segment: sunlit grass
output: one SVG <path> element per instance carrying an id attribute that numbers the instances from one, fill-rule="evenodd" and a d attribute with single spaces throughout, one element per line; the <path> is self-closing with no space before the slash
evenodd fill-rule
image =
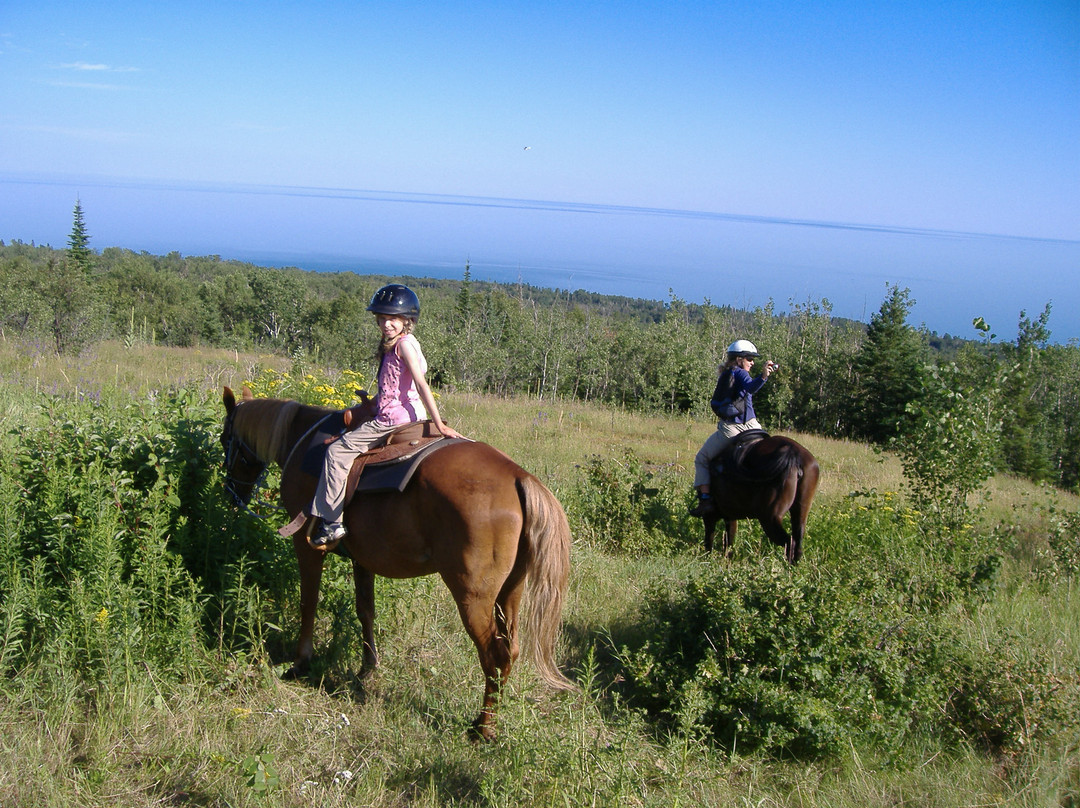
<path id="1" fill-rule="evenodd" d="M 1024 768 L 1028 782 L 1010 780 L 1016 764 L 965 751 L 946 757 L 930 749 L 915 767 L 895 768 L 852 740 L 850 753 L 829 762 L 784 761 L 717 751 L 699 738 L 660 731 L 634 707 L 620 701 L 619 645 L 633 642 L 646 589 L 685 581 L 704 566 L 724 563 L 692 550 L 666 558 L 620 558 L 577 541 L 559 659 L 583 686 L 581 694 L 551 694 L 540 688 L 527 663 L 516 668 L 502 703 L 501 738 L 486 747 L 468 744 L 466 731 L 479 706 L 481 684 L 475 650 L 462 629 L 455 605 L 439 578 L 377 582 L 377 638 L 382 650 L 382 668 L 365 680 L 358 679 L 359 646 L 348 565 L 336 557 L 329 562 L 317 632 L 321 680 L 283 683 L 277 676 L 289 660 L 257 647 L 245 655 L 207 651 L 204 674 L 164 685 L 142 665 L 126 683 L 71 701 L 65 672 L 25 670 L 0 687 L 0 805 L 83 806 L 213 805 L 528 806 L 568 805 L 635 806 L 709 805 L 830 807 L 1020 805 L 1074 804 L 1080 790 L 1077 739 L 1062 739 L 1061 750 L 1038 757 Z M 577 468 L 591 456 L 616 457 L 629 448 L 646 463 L 683 469 L 689 491 L 693 454 L 715 425 L 679 417 L 651 417 L 588 404 L 444 393 L 439 400 L 446 419 L 460 431 L 501 448 L 563 496 L 573 487 Z M 6 429 L 18 425 L 17 415 L 41 393 L 141 397 L 170 385 L 193 385 L 215 399 L 224 384 L 237 388 L 271 368 L 277 375 L 293 373 L 290 360 L 232 353 L 103 344 L 78 359 L 62 359 L 0 341 L 0 416 Z M 975 614 L 970 631 L 991 633 L 1008 625 L 1039 646 L 1054 648 L 1062 681 L 1080 670 L 1080 609 L 1075 582 L 1051 592 L 1014 580 L 1007 593 Z M 823 511 L 853 491 L 875 491 L 866 504 L 901 518 L 908 503 L 898 461 L 859 444 L 795 434 L 819 458 L 824 473 L 817 507 Z M 1077 510 L 1076 498 L 1010 478 L 998 478 L 989 511 L 1035 535 L 1043 502 Z M 273 765 L 278 783 L 262 794 L 250 786 L 243 762 L 256 755 Z M 290 648 L 298 630 L 294 622 L 262 629 Z M 114 614 L 99 606 L 90 611 L 90 624 L 105 624 Z M 815 564 L 812 530 L 805 565 Z"/>

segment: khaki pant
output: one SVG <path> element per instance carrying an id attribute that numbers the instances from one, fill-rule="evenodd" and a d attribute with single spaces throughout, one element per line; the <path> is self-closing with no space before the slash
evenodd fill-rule
<path id="1" fill-rule="evenodd" d="M 722 421 L 718 422 L 717 429 L 705 442 L 695 457 L 694 487 L 699 488 L 703 485 L 709 484 L 710 478 L 710 468 L 715 458 L 719 456 L 724 449 L 735 436 L 742 432 L 763 429 L 755 417 L 743 424 Z"/>
<path id="2" fill-rule="evenodd" d="M 337 523 L 341 521 L 342 515 L 344 494 L 349 472 L 354 459 L 360 454 L 375 446 L 384 443 L 388 434 L 404 425 L 382 425 L 374 421 L 368 421 L 355 429 L 347 432 L 328 447 L 323 469 L 313 501 L 311 511 L 312 515 L 322 517 L 326 523 Z"/>

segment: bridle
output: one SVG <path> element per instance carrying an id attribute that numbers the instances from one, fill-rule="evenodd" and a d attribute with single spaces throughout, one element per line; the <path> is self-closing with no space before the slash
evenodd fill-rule
<path id="1" fill-rule="evenodd" d="M 224 487 L 237 507 L 258 518 L 268 518 L 269 515 L 256 513 L 251 507 L 250 503 L 258 489 L 264 487 L 270 463 L 261 459 L 253 448 L 245 441 L 236 435 L 233 426 L 236 413 L 243 402 L 239 402 L 226 416 L 221 440 L 225 448 L 225 470 Z M 294 454 L 310 435 L 314 433 L 332 414 L 328 413 L 311 426 L 298 441 L 294 443 L 281 467 L 287 467 Z M 259 471 L 251 482 L 233 476 L 232 471 L 235 463 L 241 463 L 245 468 L 259 467 Z M 251 493 L 246 503 L 236 491 L 233 483 L 238 483 L 251 486 Z M 287 511 L 281 504 L 270 506 L 276 511 Z"/>
<path id="2" fill-rule="evenodd" d="M 233 500 L 234 505 L 259 518 L 266 518 L 266 516 L 255 512 L 249 504 L 256 491 L 265 485 L 269 463 L 261 460 L 253 449 L 240 437 L 236 435 L 232 425 L 239 406 L 239 403 L 226 417 L 222 438 L 225 448 L 225 475 L 223 487 Z M 233 468 L 236 463 L 240 463 L 245 469 L 260 468 L 254 480 L 250 482 L 233 476 Z M 251 486 L 251 493 L 246 503 L 237 492 L 234 485 L 238 483 Z"/>

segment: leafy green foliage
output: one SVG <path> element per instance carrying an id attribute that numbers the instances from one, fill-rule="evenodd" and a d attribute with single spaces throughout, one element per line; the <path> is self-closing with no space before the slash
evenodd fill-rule
<path id="1" fill-rule="evenodd" d="M 247 786 L 257 794 L 263 795 L 278 786 L 279 778 L 275 764 L 274 755 L 266 752 L 247 756 L 241 763 L 241 769 L 247 778 Z"/>
<path id="2" fill-rule="evenodd" d="M 254 585 L 275 592 L 275 570 L 292 571 L 286 563 L 269 564 L 247 584 L 241 574 L 247 559 L 259 556 L 258 533 L 226 530 L 229 511 L 221 494 L 217 464 L 220 416 L 213 404 L 184 392 L 161 395 L 119 410 L 88 400 L 77 402 L 45 398 L 38 419 L 0 441 L 0 459 L 5 469 L 1 508 L 7 529 L 0 544 L 0 627 L 7 635 L 2 672 L 45 665 L 66 665 L 76 687 L 131 676 L 135 665 L 146 665 L 158 675 L 189 675 L 211 645 L 227 641 L 230 647 L 250 647 L 260 636 L 262 617 L 237 633 L 210 640 L 222 614 L 235 613 Z"/>
<path id="3" fill-rule="evenodd" d="M 902 756 L 905 749 L 966 743 L 997 752 L 1017 753 L 1030 743 L 1047 740 L 1070 722 L 1071 698 L 1060 699 L 1052 661 L 1006 630 L 990 638 L 973 634 L 967 609 L 979 602 L 982 580 L 958 575 L 949 551 L 925 544 L 916 513 L 889 507 L 889 497 L 862 504 L 857 497 L 846 508 L 814 523 L 815 544 L 823 543 L 832 562 L 794 568 L 774 558 L 765 563 L 724 565 L 703 570 L 682 584 L 654 587 L 641 610 L 647 633 L 640 647 L 622 649 L 631 678 L 631 693 L 646 709 L 686 732 L 702 732 L 728 749 L 812 758 L 839 754 L 856 737 L 891 756 Z"/>
<path id="4" fill-rule="evenodd" d="M 894 442 L 916 497 L 947 528 L 956 529 L 973 521 L 972 495 L 979 491 L 994 472 L 1001 421 L 995 398 L 995 389 L 982 380 L 972 383 L 954 363 L 940 368 L 928 368 L 920 398 L 908 406 L 911 427 Z"/>
<path id="5" fill-rule="evenodd" d="M 691 534 L 691 520 L 686 516 L 688 491 L 681 473 L 671 467 L 648 467 L 630 450 L 625 450 L 621 459 L 612 460 L 594 456 L 581 468 L 582 474 L 575 492 L 564 502 L 576 536 L 610 552 L 638 555 L 667 555 L 686 545 Z"/>
<path id="6" fill-rule="evenodd" d="M 1045 348 L 1050 335 L 1048 327 L 1050 308 L 1049 303 L 1039 317 L 1032 320 L 1021 310 L 1016 342 L 1003 350 L 1005 360 L 1013 365 L 1002 383 L 1002 397 L 1007 406 L 1007 417 L 1003 420 L 1001 437 L 1002 453 L 1008 468 L 1035 480 L 1044 480 L 1050 477 L 1050 453 L 1046 438 L 1046 430 L 1039 428 L 1038 422 L 1044 418 L 1038 403 L 1046 398 L 1039 389 L 1047 385 L 1047 377 L 1051 371 L 1044 359 Z"/>
<path id="7" fill-rule="evenodd" d="M 693 304 L 674 297 L 664 302 L 474 281 L 470 267 L 463 280 L 408 279 L 421 293 L 424 314 L 418 331 L 430 364 L 429 380 L 435 388 L 607 403 L 641 412 L 687 413 L 710 419 L 708 400 L 725 345 L 737 337 L 752 337 L 765 354 L 782 365 L 754 400 L 761 422 L 772 431 L 794 429 L 837 437 L 862 437 L 882 443 L 907 430 L 908 404 L 917 403 L 924 366 L 969 361 L 1000 381 L 1013 409 L 1003 425 L 1001 462 L 1012 471 L 1069 488 L 1080 485 L 1080 345 L 1049 345 L 1049 308 L 1033 319 L 1021 314 L 1016 344 L 995 344 L 987 326 L 984 344 L 918 332 L 905 322 L 912 303 L 908 292 L 893 285 L 868 326 L 832 316 L 830 301 L 789 302 L 788 313 L 778 313 L 774 302 L 747 312 L 714 303 Z M 212 256 L 151 255 L 109 246 L 92 258 L 93 272 L 83 272 L 66 251 L 16 242 L 0 246 L 0 334 L 26 341 L 47 340 L 55 352 L 75 356 L 102 337 L 129 345 L 206 346 L 263 351 L 324 365 L 372 370 L 374 335 L 366 306 L 373 291 L 394 277 L 265 268 Z"/>

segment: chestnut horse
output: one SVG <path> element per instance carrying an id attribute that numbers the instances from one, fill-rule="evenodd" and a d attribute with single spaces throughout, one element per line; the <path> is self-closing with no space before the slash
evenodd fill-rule
<path id="1" fill-rule="evenodd" d="M 716 523 L 723 520 L 726 524 L 723 540 L 724 556 L 730 557 L 739 518 L 757 518 L 770 541 L 784 548 L 786 560 L 794 564 L 800 560 L 808 513 L 819 482 L 819 463 L 807 449 L 792 439 L 780 436 L 767 436 L 749 446 L 736 472 L 713 474 L 710 480 L 710 491 L 716 506 L 716 512 L 704 517 L 706 551 L 712 552 Z M 786 531 L 782 519 L 790 512 L 791 532 Z"/>
<path id="2" fill-rule="evenodd" d="M 575 689 L 553 660 L 569 572 L 570 529 L 563 508 L 548 488 L 504 454 L 485 443 L 456 442 L 428 455 L 403 491 L 365 493 L 354 498 L 343 514 L 348 534 L 342 542 L 354 568 L 356 610 L 362 629 L 364 671 L 378 664 L 374 636 L 374 575 L 402 578 L 438 573 L 452 594 L 465 628 L 477 648 L 484 679 L 483 707 L 472 728 L 483 739 L 494 738 L 497 697 L 519 655 L 519 608 L 526 585 L 529 597 L 524 629 L 530 655 L 544 683 L 558 690 Z M 282 468 L 280 498 L 290 516 L 309 508 L 318 480 L 301 469 L 303 449 L 293 450 L 332 411 L 280 399 L 254 399 L 246 388 L 239 403 L 226 386 L 223 397 L 226 413 L 221 440 L 226 450 L 227 487 L 245 506 L 267 465 L 275 462 Z M 292 535 L 301 578 L 301 624 L 297 656 L 290 674 L 304 673 L 314 653 L 313 632 L 325 551 L 311 548 L 302 529 Z"/>

